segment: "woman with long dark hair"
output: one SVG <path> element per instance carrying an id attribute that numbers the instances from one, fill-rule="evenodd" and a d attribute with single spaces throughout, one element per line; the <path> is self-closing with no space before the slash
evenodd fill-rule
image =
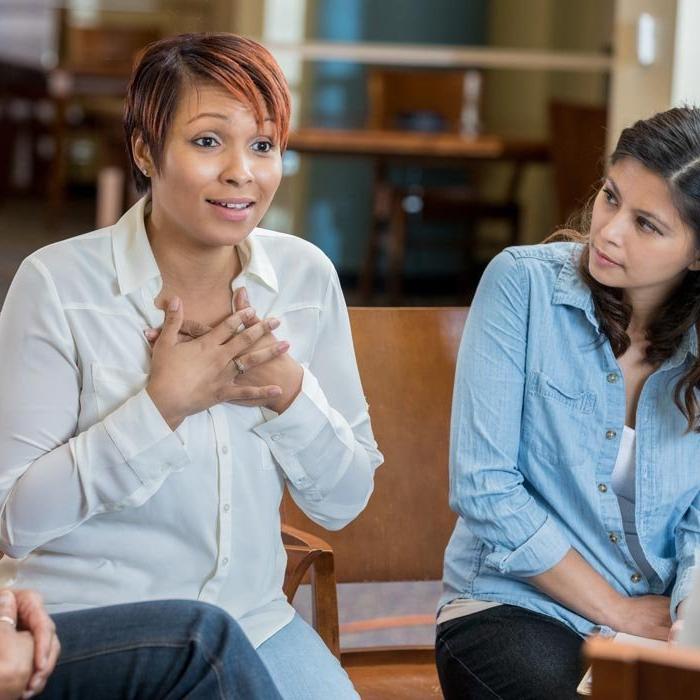
<path id="1" fill-rule="evenodd" d="M 697 330 L 700 313 L 700 110 L 678 107 L 623 130 L 590 211 L 589 225 L 578 231 L 561 232 L 552 243 L 507 249 L 492 261 L 481 280 L 464 333 L 458 362 L 452 415 L 450 501 L 459 518 L 445 555 L 444 590 L 438 617 L 436 657 L 446 698 L 574 698 L 581 674 L 580 647 L 586 634 L 620 632 L 666 640 L 687 596 L 700 538 L 700 359 Z"/>

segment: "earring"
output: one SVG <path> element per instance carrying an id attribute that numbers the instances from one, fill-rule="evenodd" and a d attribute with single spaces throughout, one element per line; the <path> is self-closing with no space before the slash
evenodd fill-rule
<path id="1" fill-rule="evenodd" d="M 144 167 L 142 171 L 144 176 L 148 177 L 149 175 L 148 169 Z"/>

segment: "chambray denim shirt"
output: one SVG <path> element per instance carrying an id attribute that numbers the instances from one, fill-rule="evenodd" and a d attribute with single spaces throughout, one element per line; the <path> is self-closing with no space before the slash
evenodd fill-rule
<path id="1" fill-rule="evenodd" d="M 672 401 L 675 383 L 698 354 L 696 329 L 687 333 L 676 352 L 647 379 L 640 395 L 636 417 L 636 521 L 641 547 L 656 575 L 645 578 L 629 551 L 611 478 L 625 422 L 625 386 L 621 370 L 595 316 L 592 295 L 576 269 L 583 246 L 568 242 L 508 248 L 493 259 L 483 276 L 473 302 L 460 347 L 453 399 L 450 456 L 450 506 L 460 515 L 445 554 L 442 605 L 461 597 L 520 606 L 559 619 L 583 636 L 601 628 L 544 595 L 526 580 L 555 566 L 572 546 L 617 590 L 624 595 L 671 594 L 671 612 L 689 594 L 696 548 L 700 543 L 700 434 L 686 432 L 686 419 Z"/>

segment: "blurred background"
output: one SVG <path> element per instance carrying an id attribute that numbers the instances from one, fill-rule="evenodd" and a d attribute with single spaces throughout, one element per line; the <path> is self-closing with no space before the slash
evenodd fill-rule
<path id="1" fill-rule="evenodd" d="M 294 97 L 293 131 L 285 161 L 286 179 L 263 225 L 307 238 L 321 247 L 335 262 L 350 304 L 467 304 L 486 262 L 506 244 L 537 242 L 566 220 L 589 197 L 606 149 L 624 124 L 693 97 L 699 90 L 689 68 L 698 50 L 688 34 L 700 11 L 692 0 L 382 0 L 0 0 L 0 301 L 20 258 L 44 243 L 110 223 L 131 203 L 120 123 L 123 91 L 135 53 L 148 42 L 177 32 L 208 30 L 237 32 L 257 38 L 271 48 L 287 75 Z"/>
<path id="2" fill-rule="evenodd" d="M 233 31 L 259 39 L 271 49 L 286 73 L 294 98 L 293 128 L 284 162 L 286 178 L 262 225 L 310 239 L 332 257 L 350 304 L 461 305 L 468 303 L 485 265 L 504 245 L 540 242 L 586 201 L 602 172 L 601 163 L 624 125 L 679 103 L 700 103 L 700 48 L 694 28 L 700 27 L 700 3 L 693 0 L 79 0 L 0 0 L 0 304 L 20 260 L 39 246 L 113 222 L 133 200 L 121 136 L 122 99 L 132 62 L 140 47 L 160 37 L 187 31 Z M 390 584 L 361 594 L 341 587 L 341 613 L 347 621 L 376 604 L 398 618 L 411 612 L 411 634 L 430 644 L 432 640 L 437 581 L 407 587 Z M 344 626 L 343 644 L 358 644 L 369 628 Z M 391 644 L 402 631 L 388 630 L 378 641 Z M 296 604 L 308 610 L 307 591 L 302 590 Z"/>

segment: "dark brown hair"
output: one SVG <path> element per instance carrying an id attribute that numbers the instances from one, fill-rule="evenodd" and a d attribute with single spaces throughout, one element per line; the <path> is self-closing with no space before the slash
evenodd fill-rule
<path id="1" fill-rule="evenodd" d="M 636 123 L 622 132 L 610 160 L 612 165 L 625 158 L 632 158 L 665 180 L 680 216 L 696 235 L 696 246 L 700 249 L 700 108 L 681 107 L 672 109 Z M 685 334 L 694 326 L 700 325 L 700 272 L 689 271 L 655 315 L 647 331 L 648 346 L 645 360 L 656 366 L 672 356 L 679 346 Z M 588 271 L 589 248 L 587 244 L 582 253 L 579 265 L 580 274 L 591 290 L 596 313 L 602 329 L 609 339 L 615 356 L 619 357 L 629 348 L 630 339 L 627 333 L 632 308 L 623 300 L 622 290 L 605 286 L 594 279 Z M 695 361 L 679 380 L 674 391 L 674 401 L 687 420 L 689 429 L 700 433 L 700 406 L 695 392 L 700 388 L 700 358 Z M 563 239 L 588 243 L 593 196 L 585 209 L 567 229 L 554 233 L 546 242 Z"/>
<path id="2" fill-rule="evenodd" d="M 136 187 L 139 192 L 147 192 L 150 183 L 136 165 L 131 142 L 134 135 L 141 135 L 150 152 L 156 171 L 160 169 L 167 136 L 185 84 L 206 84 L 220 87 L 251 108 L 259 125 L 268 117 L 273 120 L 281 152 L 286 148 L 290 115 L 290 99 L 288 87 L 281 69 L 267 49 L 253 40 L 227 33 L 199 33 L 174 36 L 153 43 L 146 47 L 135 67 L 127 91 L 124 116 L 124 127 L 127 146 Z"/>

